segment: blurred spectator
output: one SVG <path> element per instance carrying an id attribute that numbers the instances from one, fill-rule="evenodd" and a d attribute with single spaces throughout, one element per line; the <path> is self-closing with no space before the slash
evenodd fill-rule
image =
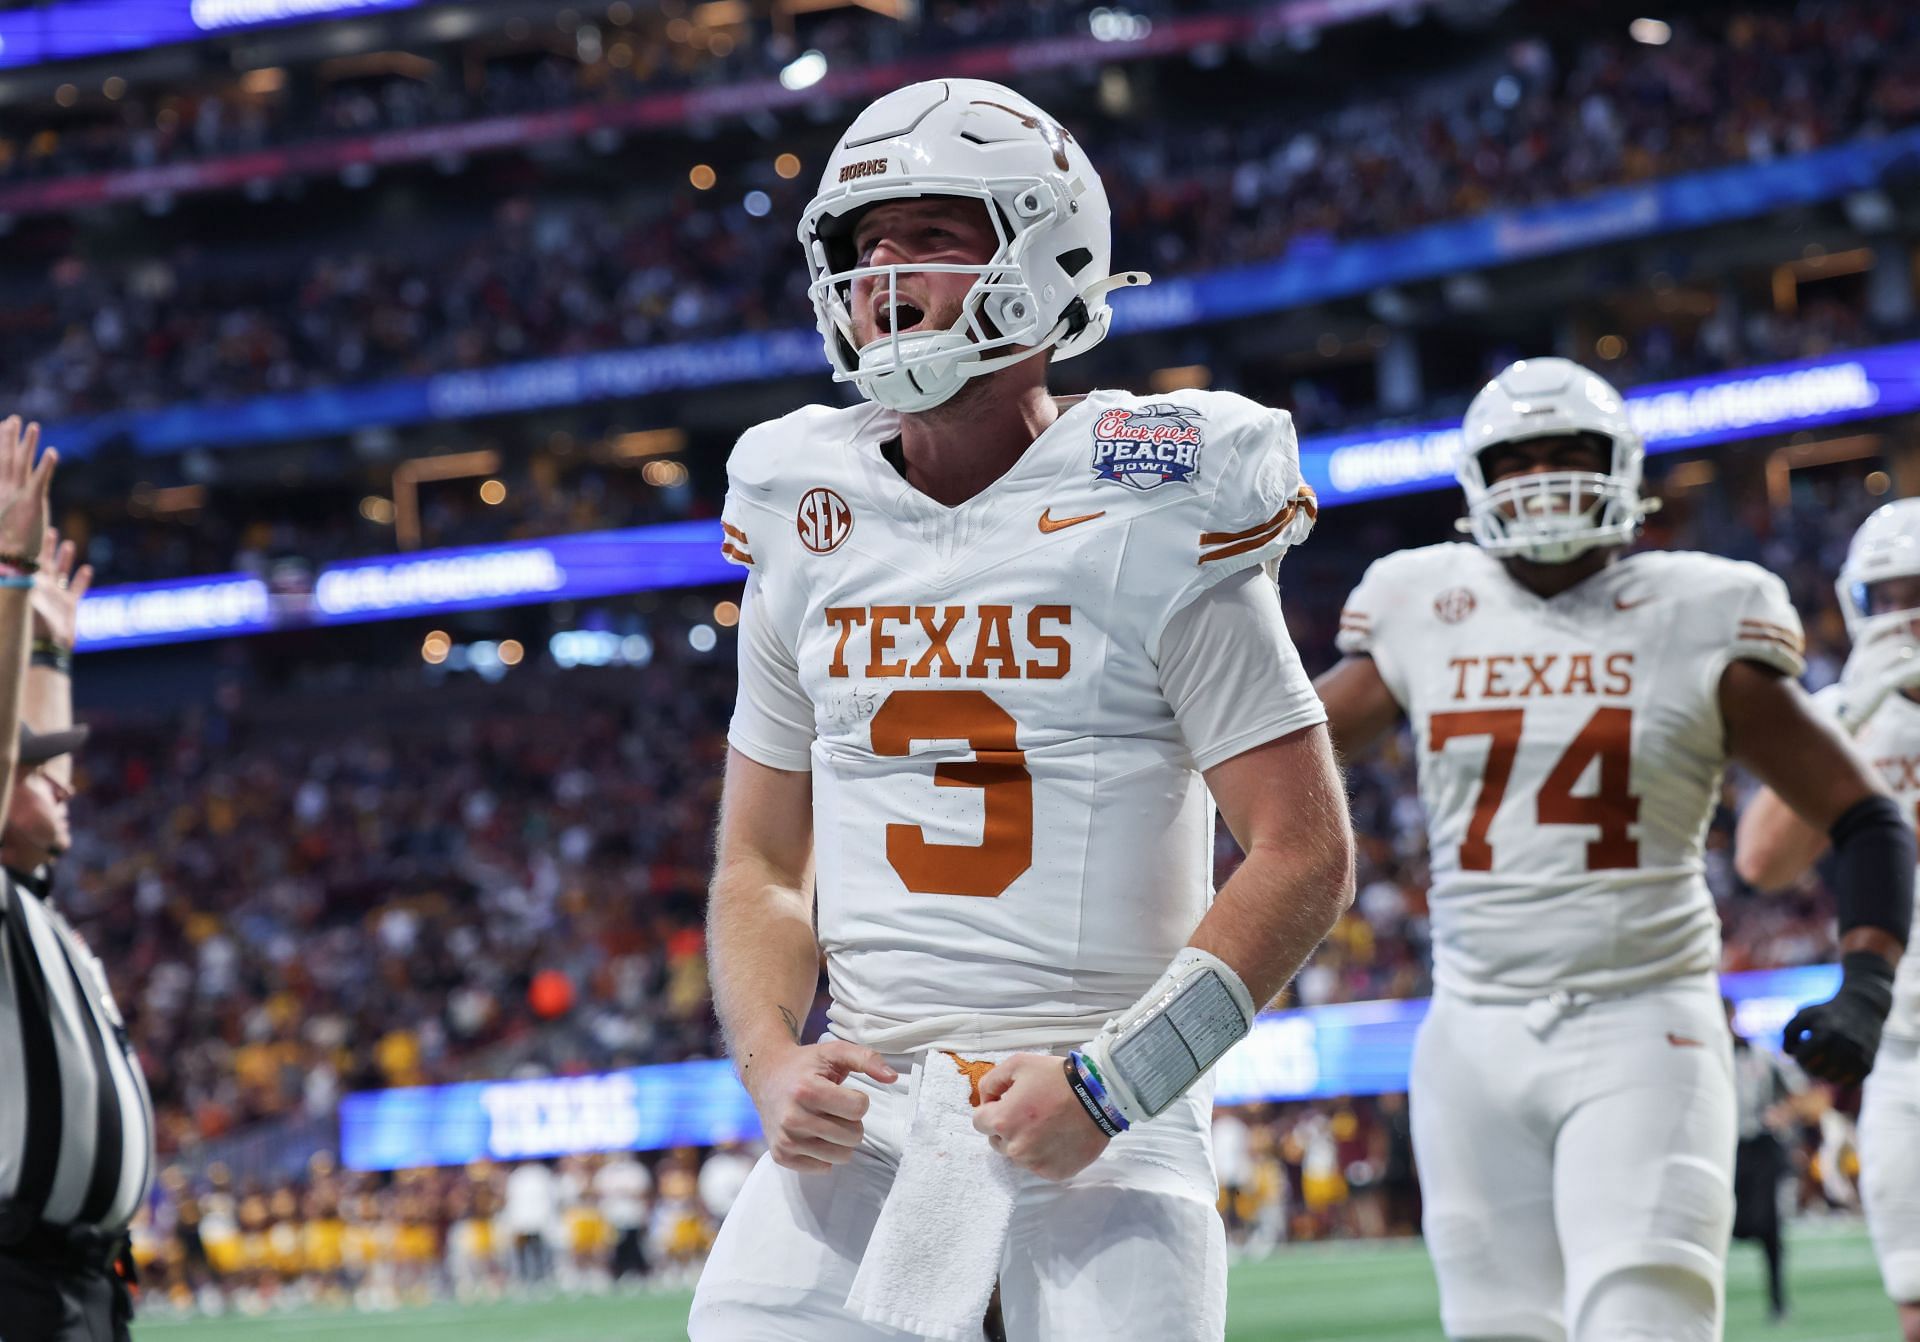
<path id="1" fill-rule="evenodd" d="M 517 1278 L 524 1287 L 545 1284 L 553 1274 L 552 1241 L 558 1228 L 558 1192 L 553 1171 L 543 1161 L 530 1161 L 516 1166 L 507 1179 L 503 1219 L 511 1240 Z"/>
<path id="2" fill-rule="evenodd" d="M 645 1246 L 647 1203 L 652 1191 L 652 1176 L 646 1166 L 630 1153 L 618 1153 L 610 1158 L 594 1176 L 594 1188 L 599 1198 L 601 1209 L 615 1238 L 610 1270 L 616 1281 L 628 1275 L 644 1277 L 648 1270 Z"/>
<path id="3" fill-rule="evenodd" d="M 701 1202 L 712 1218 L 716 1226 L 724 1220 L 738 1196 L 755 1161 L 742 1142 L 722 1143 L 702 1163 L 698 1178 L 698 1190 Z"/>

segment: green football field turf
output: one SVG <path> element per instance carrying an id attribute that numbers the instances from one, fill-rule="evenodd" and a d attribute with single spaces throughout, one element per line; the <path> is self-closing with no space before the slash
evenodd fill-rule
<path id="1" fill-rule="evenodd" d="M 1424 1251 L 1415 1243 L 1309 1246 L 1235 1266 L 1230 1281 L 1229 1342 L 1439 1342 L 1434 1287 Z M 136 1342 L 533 1342 L 683 1342 L 688 1296 L 683 1292 L 645 1296 L 562 1299 L 471 1307 L 431 1307 L 385 1314 L 304 1313 L 249 1320 L 154 1321 L 134 1328 Z M 1757 1248 L 1737 1243 L 1730 1268 L 1728 1342 L 1881 1342 L 1896 1335 L 1892 1308 L 1883 1297 L 1864 1233 L 1852 1227 L 1797 1234 L 1788 1250 L 1792 1317 L 1784 1327 L 1765 1322 L 1762 1267 Z"/>

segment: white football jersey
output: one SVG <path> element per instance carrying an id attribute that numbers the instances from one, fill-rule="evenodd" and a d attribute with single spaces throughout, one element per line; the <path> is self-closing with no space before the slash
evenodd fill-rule
<path id="1" fill-rule="evenodd" d="M 1159 666 L 1162 635 L 1174 617 L 1228 576 L 1276 559 L 1313 521 L 1289 417 L 1230 394 L 1192 391 L 1157 399 L 1101 390 L 1070 406 L 1006 474 L 974 498 L 949 508 L 915 491 L 882 454 L 899 418 L 881 407 L 807 408 L 747 432 L 730 458 L 725 551 L 750 569 L 741 627 L 741 691 L 729 740 L 768 767 L 812 770 L 818 937 L 827 957 L 833 1033 L 884 1051 L 1042 1047 L 1082 1041 L 1150 986 L 1189 937 L 1210 903 L 1213 807 L 1198 770 L 1325 718 L 1268 594 L 1277 631 L 1260 650 L 1261 690 L 1241 705 L 1232 730 L 1207 743 L 1185 740 Z"/>
<path id="2" fill-rule="evenodd" d="M 1718 966 L 1720 926 L 1703 875 L 1703 843 L 1726 759 L 1717 687 L 1732 659 L 1753 659 L 1797 677 L 1802 668 L 1802 633 L 1783 583 L 1757 566 L 1696 553 L 1648 552 L 1627 556 L 1558 597 L 1542 600 L 1509 577 L 1499 560 L 1468 544 L 1447 544 L 1392 554 L 1371 566 L 1342 613 L 1338 645 L 1345 654 L 1369 654 L 1412 724 L 1429 839 L 1436 985 L 1475 996 L 1524 998 L 1554 992 L 1617 993 Z"/>
<path id="3" fill-rule="evenodd" d="M 1878 772 L 1909 817 L 1920 820 L 1920 705 L 1899 693 L 1889 695 L 1855 736 L 1856 747 Z M 1903 956 L 1896 970 L 1894 1005 L 1884 1028 L 1888 1035 L 1920 1043 L 1920 944 Z M 1840 687 L 1834 684 L 1815 694 L 1815 701 L 1836 714 Z"/>

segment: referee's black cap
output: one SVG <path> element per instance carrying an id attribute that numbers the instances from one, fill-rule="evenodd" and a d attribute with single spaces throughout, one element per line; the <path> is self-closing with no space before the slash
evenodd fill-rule
<path id="1" fill-rule="evenodd" d="M 61 731 L 37 733 L 25 726 L 21 727 L 19 762 L 24 767 L 36 766 L 63 755 L 77 751 L 87 739 L 89 729 L 82 724 Z"/>

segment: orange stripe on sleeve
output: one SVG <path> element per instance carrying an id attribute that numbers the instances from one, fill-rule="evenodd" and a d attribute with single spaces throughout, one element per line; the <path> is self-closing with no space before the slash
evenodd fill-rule
<path id="1" fill-rule="evenodd" d="M 1203 533 L 1200 539 L 1201 547 L 1205 547 L 1242 541 L 1281 525 L 1291 518 L 1296 509 L 1304 508 L 1310 518 L 1318 518 L 1317 497 L 1311 489 L 1304 484 L 1298 487 L 1295 497 L 1273 516 L 1263 522 L 1242 531 Z"/>

